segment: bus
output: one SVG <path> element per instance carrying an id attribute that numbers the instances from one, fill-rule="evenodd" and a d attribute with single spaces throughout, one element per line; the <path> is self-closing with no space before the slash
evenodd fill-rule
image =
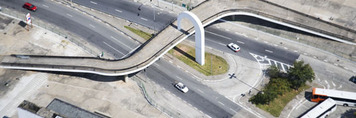
<path id="1" fill-rule="evenodd" d="M 309 110 L 300 116 L 299 118 L 324 118 L 330 114 L 331 112 L 335 111 L 336 107 L 336 103 L 333 99 L 329 98 L 327 99 L 313 107 Z"/>
<path id="2" fill-rule="evenodd" d="M 313 102 L 319 102 L 323 101 L 328 98 L 332 98 L 336 103 L 337 105 L 350 106 L 356 106 L 356 94 L 355 92 L 351 92 L 335 90 L 327 89 L 317 88 L 313 88 L 311 100 Z"/>

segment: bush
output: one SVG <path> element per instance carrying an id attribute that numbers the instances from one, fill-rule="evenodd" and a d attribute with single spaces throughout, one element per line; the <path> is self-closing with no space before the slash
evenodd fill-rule
<path id="1" fill-rule="evenodd" d="M 294 89 L 298 90 L 297 89 L 305 85 L 306 81 L 310 81 L 314 79 L 315 77 L 314 73 L 312 69 L 309 64 L 304 64 L 304 62 L 302 61 L 295 61 L 293 67 L 289 69 L 287 74 L 283 73 L 281 73 L 279 69 L 275 66 L 271 66 L 271 67 L 267 69 L 267 74 L 271 77 L 269 82 L 266 86 L 263 91 L 260 92 L 256 95 L 250 98 L 249 101 L 255 104 L 267 104 L 271 101 L 272 101 L 279 96 L 280 96 Z"/>
<path id="2" fill-rule="evenodd" d="M 289 84 L 288 80 L 281 78 L 273 78 L 267 85 L 264 91 L 263 89 L 263 92 L 260 92 L 256 95 L 252 97 L 249 101 L 255 104 L 267 104 L 271 101 L 278 97 L 278 95 L 284 95 L 282 94 L 291 90 L 290 86 L 290 82 Z"/>
<path id="3" fill-rule="evenodd" d="M 314 80 L 315 76 L 315 75 L 312 68 L 311 68 L 309 64 L 304 64 L 304 62 L 302 61 L 297 61 L 292 65 L 295 67 L 291 67 L 288 71 L 288 78 L 291 84 L 291 86 L 293 89 L 297 89 L 301 86 L 305 85 L 306 81 L 310 81 Z"/>
<path id="4" fill-rule="evenodd" d="M 276 66 L 270 66 L 267 70 L 266 72 L 268 76 L 272 78 L 276 78 L 279 77 L 280 71 Z"/>

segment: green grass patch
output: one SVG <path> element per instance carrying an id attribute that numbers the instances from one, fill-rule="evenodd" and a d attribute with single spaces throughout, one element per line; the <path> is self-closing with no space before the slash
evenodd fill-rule
<path id="1" fill-rule="evenodd" d="M 270 113 L 271 114 L 276 117 L 280 117 L 279 116 L 286 105 L 301 92 L 303 92 L 305 90 L 310 88 L 312 86 L 305 85 L 296 90 L 292 90 L 283 94 L 284 95 L 280 95 L 268 104 L 262 105 L 264 104 L 261 104 L 255 105 L 259 108 Z"/>
<path id="2" fill-rule="evenodd" d="M 193 68 L 207 76 L 216 75 L 222 74 L 227 72 L 229 68 L 229 66 L 226 61 L 226 60 L 219 56 L 214 55 L 210 53 L 205 53 L 205 64 L 202 66 L 196 62 L 195 61 L 195 49 L 192 47 L 185 45 L 179 44 L 173 49 L 169 51 L 169 53 Z"/>
<path id="3" fill-rule="evenodd" d="M 145 39 L 146 40 L 150 39 L 153 35 L 138 29 L 133 28 L 129 26 L 124 26 L 124 27 L 132 32 Z"/>

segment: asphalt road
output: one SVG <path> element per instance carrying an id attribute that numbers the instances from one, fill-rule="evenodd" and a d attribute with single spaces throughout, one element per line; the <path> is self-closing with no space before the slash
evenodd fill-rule
<path id="1" fill-rule="evenodd" d="M 137 3 L 130 0 L 73 0 L 74 3 L 91 8 L 95 9 L 100 11 L 120 18 L 125 19 L 130 21 L 144 26 L 157 31 L 163 30 L 164 27 L 170 24 L 171 21 L 175 20 L 176 16 L 165 11 L 155 8 L 153 4 L 149 5 L 142 5 L 141 3 Z"/>
<path id="2" fill-rule="evenodd" d="M 243 112 L 244 114 L 240 114 L 241 110 L 246 111 L 238 105 L 234 103 L 230 100 L 219 94 L 212 89 L 202 84 L 188 74 L 179 69 L 164 61 L 158 61 L 144 71 L 147 77 L 151 79 L 161 86 L 168 90 L 172 93 L 179 97 L 200 110 L 206 114 L 212 117 L 231 117 L 236 114 L 241 115 L 241 117 L 254 116 L 253 114 L 245 114 L 250 112 Z M 255 60 L 250 53 L 258 54 L 260 55 L 267 56 L 271 59 L 277 60 L 284 63 L 288 64 L 292 64 L 299 56 L 299 54 L 292 52 L 279 48 L 251 39 L 228 32 L 214 28 L 212 24 L 211 26 L 205 28 L 206 38 L 206 45 L 222 51 L 226 53 L 236 54 L 236 55 L 255 61 Z M 173 85 L 176 82 L 181 82 L 187 85 L 190 90 L 186 93 L 183 93 L 176 89 Z M 236 43 L 241 46 L 241 51 L 237 52 L 237 53 L 228 48 L 226 45 L 232 42 Z M 194 40 L 194 36 L 187 38 L 190 40 Z M 269 51 L 273 51 L 272 53 Z"/>
<path id="3" fill-rule="evenodd" d="M 112 54 L 117 58 L 120 58 L 126 55 L 135 48 L 140 45 L 139 44 L 128 38 L 120 33 L 116 32 L 112 29 L 102 23 L 98 22 L 92 18 L 84 15 L 63 5 L 55 3 L 51 1 L 43 0 L 39 1 L 35 0 L 1 0 L 0 5 L 7 8 L 19 11 L 24 13 L 24 18 L 26 13 L 31 13 L 33 23 L 36 22 L 36 19 L 40 19 L 57 26 L 81 37 L 96 46 L 100 48 L 105 52 L 108 52 Z M 38 10 L 36 12 L 32 12 L 26 9 L 22 8 L 22 6 L 26 1 L 38 6 Z"/>
<path id="4" fill-rule="evenodd" d="M 210 26 L 205 28 L 206 41 L 206 45 L 215 49 L 217 49 L 227 53 L 230 53 L 238 55 L 247 59 L 249 59 L 256 60 L 249 54 L 252 53 L 257 54 L 262 56 L 266 56 L 270 59 L 271 59 L 288 64 L 293 64 L 293 62 L 300 56 L 297 53 L 286 50 L 282 48 L 269 45 L 260 41 L 258 41 L 229 32 L 218 29 L 214 27 L 210 27 L 214 25 L 210 25 Z M 226 45 L 230 43 L 234 43 L 240 46 L 241 49 L 238 53 L 234 52 L 229 48 Z M 191 40 L 195 40 L 193 35 L 187 39 Z"/>
<path id="5" fill-rule="evenodd" d="M 212 89 L 202 84 L 195 79 L 188 75 L 184 72 L 178 69 L 165 61 L 161 60 L 144 70 L 145 71 L 146 76 L 162 87 L 163 87 L 190 104 L 203 112 L 211 117 L 216 118 L 227 118 L 231 117 L 238 112 L 243 109 L 239 106 L 223 96 L 216 92 Z M 181 82 L 185 84 L 189 89 L 188 93 L 184 93 L 175 88 L 173 84 L 177 82 Z"/>

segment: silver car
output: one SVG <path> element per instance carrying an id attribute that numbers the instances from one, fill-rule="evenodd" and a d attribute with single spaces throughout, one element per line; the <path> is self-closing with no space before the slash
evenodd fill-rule
<path id="1" fill-rule="evenodd" d="M 227 45 L 229 48 L 236 52 L 240 51 L 240 48 L 237 44 L 231 43 Z"/>
<path id="2" fill-rule="evenodd" d="M 187 88 L 183 83 L 179 82 L 174 85 L 176 88 L 184 93 L 187 93 L 189 89 L 188 90 L 188 86 Z"/>

